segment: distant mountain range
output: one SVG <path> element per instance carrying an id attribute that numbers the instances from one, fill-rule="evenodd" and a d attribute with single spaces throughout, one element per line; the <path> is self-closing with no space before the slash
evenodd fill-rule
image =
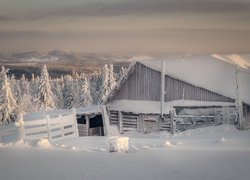
<path id="1" fill-rule="evenodd" d="M 129 62 L 135 60 L 153 59 L 157 59 L 158 57 L 141 56 L 134 56 L 110 54 L 100 54 L 81 52 L 76 52 L 60 50 L 54 50 L 50 51 L 46 51 L 40 52 L 36 51 L 16 53 L 0 53 L 0 64 L 5 66 L 10 69 L 10 74 L 14 74 L 17 78 L 24 74 L 29 78 L 33 72 L 36 75 L 40 74 L 40 68 L 42 64 L 46 64 L 48 66 L 49 72 L 52 77 L 59 77 L 64 74 L 68 74 L 74 71 L 78 72 L 91 73 L 98 71 L 99 66 L 110 62 L 113 63 L 116 71 L 120 71 L 119 70 L 121 66 L 128 66 Z M 250 54 L 212 54 L 212 56 L 218 59 L 232 63 L 237 65 L 241 67 L 250 69 Z M 170 55 L 164 57 L 167 58 L 176 58 L 176 56 Z M 180 56 L 196 56 L 194 55 L 177 55 Z M 163 56 L 158 58 L 164 58 Z"/>
<path id="2" fill-rule="evenodd" d="M 121 66 L 127 66 L 129 61 L 133 60 L 133 56 L 122 56 L 111 54 L 97 54 L 91 53 L 75 52 L 59 50 L 54 50 L 50 51 L 39 52 L 35 51 L 18 53 L 4 53 L 0 54 L 0 64 L 5 66 L 10 69 L 10 74 L 14 74 L 18 79 L 24 73 L 28 78 L 31 77 L 32 72 L 37 75 L 40 73 L 40 66 L 43 64 L 47 64 L 51 77 L 59 77 L 64 74 L 68 74 L 74 71 L 81 73 L 81 72 L 88 73 L 92 73 L 98 70 L 99 66 L 110 62 L 114 64 L 117 71 Z"/>
<path id="3" fill-rule="evenodd" d="M 52 51 L 48 51 L 40 52 L 36 51 L 17 53 L 4 53 L 0 54 L 0 62 L 3 63 L 10 63 L 17 62 L 28 63 L 32 62 L 37 63 L 53 62 L 57 61 L 72 62 L 80 62 L 94 64 L 98 63 L 117 62 L 124 62 L 133 57 L 134 56 L 123 56 L 111 54 L 98 54 L 81 52 L 77 52 L 58 50 L 54 50 Z"/>

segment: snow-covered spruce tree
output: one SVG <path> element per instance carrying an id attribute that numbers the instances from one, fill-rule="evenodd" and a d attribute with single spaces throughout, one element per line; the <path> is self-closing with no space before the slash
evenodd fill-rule
<path id="1" fill-rule="evenodd" d="M 36 94 L 38 90 L 39 86 L 39 77 L 35 77 L 35 76 L 36 75 L 32 74 L 30 82 L 30 92 L 32 97 L 36 97 Z"/>
<path id="2" fill-rule="evenodd" d="M 101 78 L 101 73 L 96 72 L 92 74 L 91 74 L 89 78 L 90 84 L 90 90 L 93 101 L 93 104 L 97 104 L 100 100 L 99 94 L 100 96 L 101 83 L 102 85 L 101 81 L 102 83 Z"/>
<path id="3" fill-rule="evenodd" d="M 51 90 L 50 80 L 46 65 L 45 64 L 42 68 L 41 73 L 39 84 L 38 92 L 37 93 L 37 97 L 39 100 L 39 108 L 40 110 L 44 110 L 55 109 L 55 105 L 52 91 Z"/>
<path id="4" fill-rule="evenodd" d="M 57 79 L 52 80 L 52 90 L 54 93 L 54 101 L 57 109 L 63 109 L 64 107 L 63 95 L 62 91 L 63 87 L 63 83 L 62 79 L 57 78 Z"/>
<path id="5" fill-rule="evenodd" d="M 126 68 L 125 68 L 122 66 L 119 73 L 118 77 L 118 81 L 121 77 L 123 77 L 126 72 Z"/>
<path id="6" fill-rule="evenodd" d="M 82 95 L 80 99 L 80 107 L 84 107 L 89 106 L 93 104 L 92 96 L 91 95 L 89 82 L 87 78 L 85 77 L 87 76 L 82 77 L 84 78 L 83 81 L 84 79 L 82 87 Z"/>
<path id="7" fill-rule="evenodd" d="M 71 75 L 66 75 L 64 78 L 64 83 L 63 92 L 64 106 L 65 109 L 71 109 L 74 105 L 74 91 L 73 80 Z"/>
<path id="8" fill-rule="evenodd" d="M 72 75 L 73 81 L 73 87 L 72 91 L 73 99 L 73 106 L 77 108 L 81 106 L 81 98 L 83 95 L 82 87 L 84 82 L 84 78 L 85 76 L 82 72 L 79 76 L 78 74 L 73 72 L 73 77 Z"/>
<path id="9" fill-rule="evenodd" d="M 8 70 L 5 70 L 4 66 L 3 68 L 2 66 L 2 70 L 0 74 L 0 113 L 0 118 L 1 124 L 6 125 L 10 123 L 15 121 L 17 113 L 17 107 L 16 102 L 13 96 L 13 95 L 9 82 L 7 75 Z"/>
<path id="10" fill-rule="evenodd" d="M 22 76 L 20 80 L 19 79 L 20 84 L 20 88 L 22 93 L 22 96 L 27 95 L 31 94 L 30 93 L 30 85 L 27 79 L 26 79 L 24 74 L 22 74 Z"/>
<path id="11" fill-rule="evenodd" d="M 105 98 L 109 92 L 110 91 L 109 80 L 109 72 L 108 65 L 106 64 L 102 67 L 101 72 L 101 79 L 100 94 L 100 100 L 106 99 Z"/>
<path id="12" fill-rule="evenodd" d="M 19 101 L 21 97 L 21 91 L 19 83 L 18 79 L 17 81 L 15 77 L 12 73 L 10 80 L 10 86 L 12 90 L 12 92 L 17 104 L 18 104 Z"/>
<path id="13" fill-rule="evenodd" d="M 110 89 L 108 90 L 110 91 L 115 87 L 116 83 L 116 77 L 115 79 L 113 64 L 109 63 L 109 85 Z"/>

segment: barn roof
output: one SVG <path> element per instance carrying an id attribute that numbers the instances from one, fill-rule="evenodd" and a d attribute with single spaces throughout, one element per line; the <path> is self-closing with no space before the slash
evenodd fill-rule
<path id="1" fill-rule="evenodd" d="M 166 62 L 165 63 L 165 73 L 172 77 L 186 82 L 206 89 L 231 98 L 236 99 L 236 65 L 238 70 L 239 85 L 241 98 L 245 103 L 250 104 L 250 69 L 249 71 L 250 63 L 250 56 L 230 55 L 201 55 L 197 56 L 194 55 L 190 56 L 179 56 L 163 58 L 140 60 L 132 63 L 129 68 L 128 71 L 119 81 L 113 92 L 120 87 L 123 81 L 127 78 L 128 74 L 132 71 L 134 66 L 137 62 L 141 63 L 146 66 L 157 71 L 161 71 L 162 61 Z M 107 98 L 111 96 L 112 92 Z"/>

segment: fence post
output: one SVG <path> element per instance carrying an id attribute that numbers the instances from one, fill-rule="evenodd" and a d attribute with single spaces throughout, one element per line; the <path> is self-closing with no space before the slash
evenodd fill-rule
<path id="1" fill-rule="evenodd" d="M 88 115 L 85 115 L 86 125 L 86 129 L 87 133 L 86 131 L 87 134 L 85 135 L 89 136 L 89 130 L 90 126 L 89 117 Z"/>
<path id="2" fill-rule="evenodd" d="M 62 136 L 61 136 L 63 139 L 64 135 L 64 122 L 62 120 L 62 114 L 59 115 L 60 120 L 61 124 L 60 122 L 61 128 L 61 132 Z"/>
<path id="3" fill-rule="evenodd" d="M 170 131 L 172 135 L 174 135 L 176 127 L 175 120 L 174 115 L 175 117 L 175 113 L 174 110 L 171 110 L 170 113 Z"/>
<path id="4" fill-rule="evenodd" d="M 19 138 L 20 140 L 24 139 L 24 127 L 23 114 L 21 113 L 20 112 L 18 116 L 20 117 L 18 117 L 19 125 Z"/>
<path id="5" fill-rule="evenodd" d="M 79 137 L 78 126 L 76 116 L 76 110 L 73 106 L 72 110 L 73 112 L 73 120 L 75 128 L 75 133 L 76 137 Z"/>
<path id="6" fill-rule="evenodd" d="M 47 128 L 48 134 L 48 138 L 51 142 L 52 139 L 50 129 L 51 131 L 50 124 L 50 119 L 49 115 L 46 115 Z"/>

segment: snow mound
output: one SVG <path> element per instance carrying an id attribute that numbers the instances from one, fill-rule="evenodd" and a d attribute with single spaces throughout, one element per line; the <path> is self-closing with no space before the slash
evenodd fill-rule
<path id="1" fill-rule="evenodd" d="M 227 142 L 227 139 L 223 137 L 219 140 L 220 143 L 224 143 Z"/>
<path id="2" fill-rule="evenodd" d="M 15 142 L 4 144 L 5 143 L 0 143 L 0 148 L 25 148 L 30 147 L 30 145 L 26 140 L 25 142 L 22 138 L 21 140 L 19 140 Z"/>
<path id="3" fill-rule="evenodd" d="M 221 125 L 219 126 L 215 126 L 200 128 L 196 129 L 192 129 L 182 132 L 181 132 L 177 134 L 175 134 L 176 137 L 181 136 L 194 136 L 201 135 L 203 136 L 211 134 L 217 134 L 230 133 L 234 133 L 238 132 L 237 128 L 233 125 Z"/>
<path id="4" fill-rule="evenodd" d="M 110 152 L 128 152 L 129 150 L 129 138 L 127 137 L 123 137 L 113 136 L 115 137 L 110 137 L 109 140 L 109 144 Z"/>
<path id="5" fill-rule="evenodd" d="M 163 147 L 169 148 L 173 147 L 173 144 L 169 141 L 168 140 L 164 143 Z"/>
<path id="6" fill-rule="evenodd" d="M 159 139 L 158 138 L 162 139 L 171 137 L 172 135 L 171 133 L 167 131 L 155 132 L 150 133 L 146 134 L 141 133 L 132 131 L 127 131 L 129 132 L 125 132 L 123 135 L 128 137 L 135 138 L 147 139 L 150 138 L 155 139 L 155 138 Z"/>
<path id="7" fill-rule="evenodd" d="M 48 149 L 46 148 L 51 148 L 52 146 L 52 145 L 48 139 L 44 138 L 43 138 L 39 140 L 34 143 L 35 148 L 36 147 L 43 148 Z"/>

